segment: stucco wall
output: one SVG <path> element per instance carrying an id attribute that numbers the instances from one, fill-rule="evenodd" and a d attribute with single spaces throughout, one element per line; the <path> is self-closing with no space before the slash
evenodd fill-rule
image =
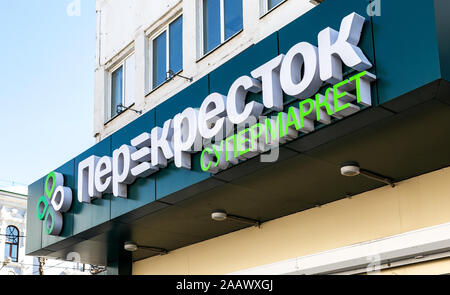
<path id="1" fill-rule="evenodd" d="M 314 7 L 308 0 L 287 0 L 269 13 L 261 17 L 261 0 L 249 0 L 243 1 L 243 31 L 226 42 L 207 56 L 199 60 L 199 35 L 201 31 L 197 21 L 198 11 L 198 0 L 183 1 L 143 0 L 118 1 L 114 0 L 97 0 L 97 53 L 95 73 L 94 132 L 98 142 L 137 117 L 136 113 L 128 110 L 105 125 L 105 102 L 109 99 L 107 94 L 108 80 L 108 70 L 129 52 L 135 52 L 136 59 L 135 78 L 135 91 L 136 95 L 134 109 L 148 111 L 191 84 L 185 80 L 176 78 L 150 93 L 147 84 L 146 72 L 149 68 L 146 55 L 148 51 L 148 38 L 152 38 L 171 18 L 179 13 L 183 13 L 183 70 L 181 74 L 188 77 L 193 77 L 194 81 L 207 74 L 245 49 L 279 29 Z"/>
<path id="2" fill-rule="evenodd" d="M 9 226 L 15 226 L 19 231 L 19 239 L 18 262 L 12 262 L 1 269 L 0 275 L 9 274 L 33 274 L 33 257 L 25 256 L 26 228 L 26 196 L 18 194 L 2 191 L 0 191 L 0 260 L 2 264 L 5 259 L 5 254 L 6 228 Z M 0 262 L 0 269 L 2 265 Z"/>

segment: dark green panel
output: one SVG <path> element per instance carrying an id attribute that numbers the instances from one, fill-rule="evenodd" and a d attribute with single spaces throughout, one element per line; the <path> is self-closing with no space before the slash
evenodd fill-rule
<path id="1" fill-rule="evenodd" d="M 112 261 L 108 261 L 107 266 L 107 270 L 106 275 L 132 275 L 132 253 L 124 250 L 121 246 L 119 250 L 118 249 L 119 254 L 118 256 L 118 260 Z"/>
<path id="2" fill-rule="evenodd" d="M 112 150 L 119 148 L 124 144 L 130 145 L 130 141 L 137 136 L 144 132 L 150 133 L 152 129 L 155 125 L 155 110 L 151 110 L 136 119 L 111 135 L 112 144 L 111 146 Z"/>
<path id="3" fill-rule="evenodd" d="M 114 261 L 112 262 L 108 262 L 106 274 L 104 275 L 115 275 L 113 276 L 119 275 L 119 263 L 118 261 Z"/>
<path id="4" fill-rule="evenodd" d="M 398 0 L 394 1 L 382 1 L 381 16 L 373 16 L 373 26 L 378 82 L 380 104 L 384 103 L 435 80 L 440 77 L 440 69 L 438 53 L 433 1 L 413 0 Z"/>
<path id="5" fill-rule="evenodd" d="M 194 83 L 180 92 L 173 96 L 163 103 L 156 107 L 156 126 L 162 127 L 165 121 L 173 118 L 176 114 L 181 112 L 188 107 L 199 108 L 204 99 L 208 96 L 209 92 L 208 81 L 208 75 L 207 75 Z"/>
<path id="6" fill-rule="evenodd" d="M 128 199 L 112 197 L 111 202 L 111 219 L 115 218 L 145 205 L 155 201 L 155 184 L 154 175 L 146 178 L 140 178 L 134 183 L 128 186 Z M 151 110 L 118 131 L 111 136 L 112 140 L 112 151 L 124 144 L 130 145 L 130 141 L 137 136 L 144 132 L 150 133 L 152 128 L 155 126 L 155 111 Z"/>
<path id="7" fill-rule="evenodd" d="M 297 155 L 298 153 L 292 149 L 288 149 L 281 146 L 278 150 L 278 158 L 273 162 L 262 162 L 261 159 L 262 154 L 252 158 L 241 162 L 237 165 L 235 165 L 214 175 L 214 178 L 216 178 L 226 182 L 231 182 L 237 179 L 239 179 L 247 175 L 252 173 L 257 170 L 264 169 L 274 165 L 276 163 L 293 157 Z M 271 152 L 266 152 L 265 155 L 269 154 Z"/>
<path id="8" fill-rule="evenodd" d="M 46 229 L 42 225 L 42 247 L 45 248 L 55 243 L 63 240 L 73 235 L 73 214 L 70 209 L 69 212 L 63 213 L 63 227 L 60 236 L 51 236 L 46 233 Z M 75 169 L 74 164 L 75 160 L 73 159 L 55 170 L 53 171 L 61 173 L 64 175 L 64 186 L 71 188 L 73 193 L 75 190 Z M 76 195 L 73 194 L 72 209 L 76 200 Z"/>
<path id="9" fill-rule="evenodd" d="M 169 164 L 167 168 L 162 169 L 157 173 L 155 174 L 156 184 L 156 199 L 160 199 L 164 197 L 210 177 L 210 174 L 202 171 L 199 163 L 200 154 L 199 153 L 192 157 L 192 170 L 180 169 L 176 168 L 173 162 Z M 189 107 L 198 108 L 209 93 L 208 76 L 206 76 L 201 79 L 163 103 L 156 108 L 156 126 L 162 127 L 165 121 L 172 118 L 178 113 Z"/>
<path id="10" fill-rule="evenodd" d="M 107 194 L 104 194 L 102 199 L 94 199 L 91 204 L 83 204 L 77 201 L 77 190 L 74 190 L 75 202 L 74 202 L 72 211 L 74 216 L 74 221 L 73 234 L 75 235 L 95 226 L 110 220 L 111 195 Z M 75 185 L 78 181 L 78 164 L 85 159 L 92 155 L 95 155 L 100 157 L 106 155 L 111 156 L 111 137 L 108 137 L 95 145 L 80 155 L 75 158 Z"/>
<path id="11" fill-rule="evenodd" d="M 112 197 L 111 202 L 111 219 L 115 218 L 131 211 L 138 208 L 153 202 L 156 200 L 155 187 L 155 176 L 149 176 L 151 177 L 137 179 L 136 182 L 128 186 L 128 198 Z"/>
<path id="12" fill-rule="evenodd" d="M 26 254 L 29 254 L 42 248 L 42 221 L 39 221 L 37 217 L 37 203 L 39 199 L 44 193 L 44 184 L 45 178 L 41 178 L 32 184 L 28 186 L 27 212 L 26 236 L 25 244 Z"/>
<path id="13" fill-rule="evenodd" d="M 316 46 L 319 44 L 317 40 L 319 32 L 328 27 L 330 27 L 339 32 L 340 25 L 344 17 L 354 12 L 355 12 L 366 18 L 366 21 L 361 38 L 361 43 L 364 38 L 371 37 L 365 35 L 370 34 L 370 23 L 366 22 L 371 20 L 366 11 L 368 0 L 347 0 L 344 2 L 340 0 L 327 0 L 318 6 L 312 9 L 284 27 L 279 30 L 279 45 L 280 53 L 286 53 L 291 47 L 300 42 L 308 42 Z M 369 55 L 372 48 L 362 48 L 365 54 Z M 367 56 L 371 60 L 372 56 Z"/>
<path id="14" fill-rule="evenodd" d="M 374 56 L 371 23 L 366 11 L 368 4 L 368 0 L 348 0 L 344 1 L 338 0 L 327 0 L 315 8 L 304 14 L 294 21 L 279 30 L 279 43 L 280 53 L 285 54 L 291 47 L 300 42 L 308 42 L 316 46 L 318 45 L 318 33 L 329 26 L 333 29 L 339 31 L 342 19 L 353 12 L 357 13 L 366 19 L 361 36 L 360 42 L 358 45 L 362 50 L 368 59 L 375 65 L 374 60 Z M 375 72 L 374 67 L 369 71 Z"/>
<path id="15" fill-rule="evenodd" d="M 352 13 L 355 12 L 362 16 L 366 19 L 361 35 L 360 41 L 358 45 L 374 66 L 368 71 L 377 75 L 375 60 L 371 19 L 367 14 L 366 10 L 368 5 L 368 0 L 346 0 L 344 6 L 342 1 L 332 0 L 328 0 L 323 3 L 284 27 L 278 32 L 279 36 L 279 43 L 280 53 L 286 54 L 291 47 L 300 42 L 308 42 L 318 47 L 318 36 L 319 32 L 328 27 L 338 31 L 340 30 L 340 26 L 343 18 Z M 374 85 L 372 88 L 372 102 L 375 107 L 378 103 L 378 98 L 377 89 Z M 344 79 L 356 73 L 357 72 L 344 65 Z M 330 85 L 327 84 L 318 92 L 323 94 Z M 296 100 L 291 97 L 284 95 L 285 102 Z M 317 128 L 322 127 L 317 124 Z"/>
<path id="16" fill-rule="evenodd" d="M 434 0 L 434 5 L 436 21 L 436 28 L 439 47 L 439 52 L 441 73 L 442 77 L 447 80 L 450 81 L 450 24 L 450 18 L 448 17 L 450 10 L 450 1 L 446 0 Z"/>
<path id="17" fill-rule="evenodd" d="M 192 169 L 190 170 L 177 168 L 173 162 L 168 165 L 166 169 L 161 169 L 159 173 L 156 174 L 156 198 L 159 200 L 164 198 L 164 197 L 204 180 L 208 179 L 211 174 L 202 171 L 200 165 L 200 153 L 196 153 L 198 154 L 192 156 Z"/>
<path id="18" fill-rule="evenodd" d="M 221 66 L 217 69 L 210 73 L 210 92 L 217 92 L 227 96 L 230 87 L 236 79 L 244 75 L 251 76 L 250 72 L 272 59 L 278 56 L 277 33 L 274 33 L 261 41 L 245 50 Z"/>

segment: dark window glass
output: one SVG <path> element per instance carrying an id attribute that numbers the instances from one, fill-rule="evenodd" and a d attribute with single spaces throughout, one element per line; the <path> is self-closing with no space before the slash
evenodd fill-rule
<path id="1" fill-rule="evenodd" d="M 18 247 L 16 246 L 12 246 L 11 251 L 11 257 L 12 261 L 17 262 L 18 260 Z"/>
<path id="2" fill-rule="evenodd" d="M 224 20 L 225 28 L 225 40 L 231 37 L 243 28 L 243 15 L 242 0 L 224 0 L 224 14 L 225 22 Z"/>
<path id="3" fill-rule="evenodd" d="M 11 252 L 11 244 L 6 243 L 5 246 L 5 258 L 7 258 L 11 256 L 10 254 Z"/>
<path id="4" fill-rule="evenodd" d="M 13 262 L 18 262 L 18 257 L 19 237 L 19 230 L 14 226 L 8 226 L 6 229 L 5 253 L 5 258 L 10 257 Z"/>
<path id="5" fill-rule="evenodd" d="M 112 73 L 111 81 L 112 85 L 111 94 L 111 117 L 114 117 L 117 113 L 117 106 L 121 104 L 122 104 L 123 98 L 123 68 L 122 66 Z"/>
<path id="6" fill-rule="evenodd" d="M 169 69 L 176 73 L 182 70 L 183 65 L 182 64 L 183 60 L 182 53 L 182 15 L 169 25 Z"/>
<path id="7" fill-rule="evenodd" d="M 276 6 L 280 3 L 284 1 L 285 0 L 268 0 L 268 10 L 270 10 Z"/>
<path id="8" fill-rule="evenodd" d="M 166 49 L 167 43 L 166 38 L 166 31 L 153 40 L 153 89 L 160 85 L 166 80 L 167 74 L 167 69 L 166 71 L 167 63 L 167 53 Z"/>
<path id="9" fill-rule="evenodd" d="M 207 53 L 216 47 L 221 43 L 221 35 L 220 4 L 220 0 L 203 0 L 203 34 L 204 38 L 203 42 L 204 42 L 203 46 L 205 55 Z"/>

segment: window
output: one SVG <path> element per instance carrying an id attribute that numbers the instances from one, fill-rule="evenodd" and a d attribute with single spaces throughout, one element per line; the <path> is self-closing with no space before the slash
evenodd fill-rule
<path id="1" fill-rule="evenodd" d="M 267 13 L 273 9 L 286 0 L 260 0 L 261 6 L 261 16 L 265 15 Z"/>
<path id="2" fill-rule="evenodd" d="M 285 0 L 267 0 L 268 2 L 268 11 L 269 11 L 275 7 L 279 4 Z"/>
<path id="3" fill-rule="evenodd" d="M 14 226 L 9 226 L 6 228 L 6 232 L 5 253 L 5 258 L 11 257 L 12 262 L 18 262 L 19 239 L 19 230 Z"/>
<path id="4" fill-rule="evenodd" d="M 202 6 L 203 39 L 203 54 L 208 53 L 243 29 L 243 11 L 242 0 L 201 0 Z"/>
<path id="5" fill-rule="evenodd" d="M 122 111 L 122 108 L 117 106 L 129 107 L 135 102 L 134 95 L 134 91 L 135 87 L 134 83 L 135 69 L 135 60 L 134 53 L 125 59 L 122 63 L 111 71 L 111 75 L 110 79 L 111 83 L 111 101 L 110 106 L 109 115 L 108 119 L 112 118 Z"/>
<path id="6" fill-rule="evenodd" d="M 182 40 L 182 16 L 180 16 L 163 29 L 165 30 L 152 40 L 152 88 L 155 89 L 166 81 L 169 73 L 174 74 L 178 73 L 183 69 Z"/>

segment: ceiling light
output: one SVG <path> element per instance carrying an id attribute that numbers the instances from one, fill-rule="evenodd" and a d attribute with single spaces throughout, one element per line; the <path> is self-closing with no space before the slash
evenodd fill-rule
<path id="1" fill-rule="evenodd" d="M 146 246 L 139 245 L 134 242 L 130 241 L 128 241 L 124 243 L 124 249 L 127 251 L 134 252 L 138 250 L 139 249 L 143 249 L 151 251 L 163 255 L 168 253 L 168 250 L 162 248 Z"/>
<path id="2" fill-rule="evenodd" d="M 344 176 L 350 176 L 348 177 L 356 176 L 360 174 L 360 168 L 358 163 L 357 162 L 349 161 L 350 162 L 346 162 L 341 165 L 341 174 Z"/>
<path id="3" fill-rule="evenodd" d="M 128 241 L 129 242 L 125 242 L 124 247 L 125 250 L 128 251 L 133 252 L 138 250 L 138 246 L 134 242 Z"/>
<path id="4" fill-rule="evenodd" d="M 228 219 L 236 221 L 241 223 L 250 224 L 255 226 L 260 227 L 261 222 L 258 220 L 253 219 L 235 215 L 228 214 L 225 210 L 214 210 L 211 214 L 211 218 L 216 221 L 224 221 Z"/>
<path id="5" fill-rule="evenodd" d="M 387 184 L 388 184 L 392 187 L 396 187 L 393 180 L 389 178 L 373 172 L 360 168 L 360 166 L 358 162 L 352 161 L 348 161 L 341 164 L 340 170 L 342 175 L 345 176 L 351 177 L 359 175 L 361 175 L 367 178 Z"/>
<path id="6" fill-rule="evenodd" d="M 222 210 L 215 210 L 217 211 L 213 211 L 211 215 L 212 219 L 216 221 L 223 221 L 227 219 L 227 215 L 226 211 Z"/>

